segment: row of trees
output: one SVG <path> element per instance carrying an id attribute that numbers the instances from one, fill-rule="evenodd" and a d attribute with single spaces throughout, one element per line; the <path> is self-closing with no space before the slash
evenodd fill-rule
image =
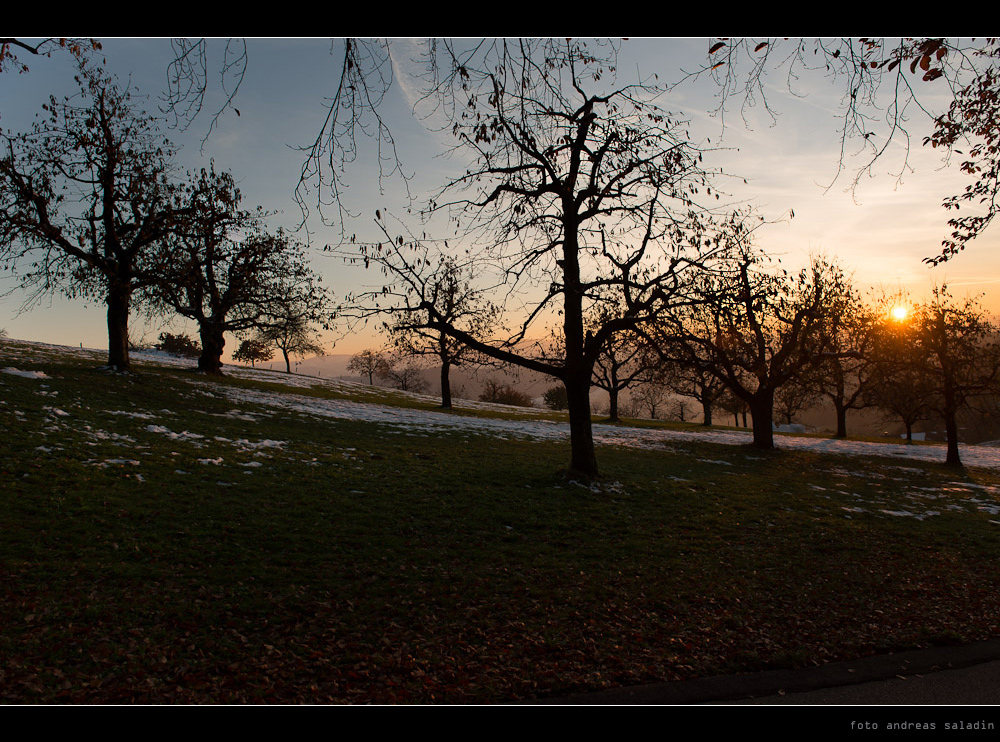
<path id="1" fill-rule="evenodd" d="M 981 403 L 991 406 L 1000 386 L 1000 332 L 973 298 L 957 301 L 941 286 L 928 301 L 911 306 L 901 297 L 864 302 L 837 265 L 820 259 L 798 274 L 760 270 L 760 264 L 744 256 L 728 280 L 705 280 L 696 290 L 697 301 L 681 312 L 670 312 L 632 341 L 646 352 L 643 361 L 675 393 L 693 397 L 702 403 L 706 425 L 711 423 L 711 406 L 717 404 L 735 412 L 741 402 L 753 419 L 754 446 L 771 449 L 776 414 L 791 424 L 793 414 L 826 401 L 836 411 L 837 437 L 847 436 L 847 411 L 876 407 L 897 417 L 906 427 L 908 439 L 917 420 L 942 420 L 948 441 L 947 464 L 960 465 L 957 422 L 960 411 Z"/>
<path id="2" fill-rule="evenodd" d="M 797 274 L 781 270 L 750 244 L 746 230 L 735 230 L 740 237 L 714 271 L 700 273 L 683 289 L 684 300 L 636 330 L 618 332 L 600 351 L 593 368 L 592 384 L 609 392 L 609 418 L 618 420 L 618 394 L 631 388 L 634 403 L 655 416 L 666 400 L 664 391 L 699 402 L 704 425 L 712 425 L 714 408 L 752 419 L 754 446 L 771 449 L 776 419 L 791 423 L 795 414 L 825 402 L 836 411 L 836 437 L 847 437 L 847 412 L 876 407 L 901 420 L 911 441 L 913 425 L 922 419 L 943 421 L 948 443 L 947 464 L 960 465 L 958 419 L 961 410 L 981 404 L 991 406 L 1000 388 L 1000 332 L 974 300 L 956 301 L 943 286 L 935 289 L 929 301 L 913 304 L 900 295 L 864 300 L 839 265 L 819 257 Z M 417 348 L 415 339 L 426 338 L 425 329 L 398 323 L 390 326 L 394 356 L 365 351 L 352 359 L 350 370 L 391 380 L 400 388 L 408 388 L 389 376 L 394 368 L 415 369 L 403 359 L 428 355 Z M 562 385 L 547 390 L 544 403 L 554 409 L 568 409 L 568 390 Z M 450 394 L 443 385 L 443 406 L 450 406 Z M 437 357 L 445 367 L 453 361 L 446 353 Z"/>
<path id="3" fill-rule="evenodd" d="M 376 379 L 402 391 L 425 392 L 430 386 L 425 375 L 428 366 L 422 362 L 428 354 L 414 348 L 409 353 L 398 349 L 404 345 L 399 337 L 393 337 L 385 350 L 378 351 L 370 349 L 363 350 L 353 355 L 348 362 L 347 370 L 369 380 L 368 384 L 374 384 Z M 510 383 L 490 377 L 485 379 L 478 397 L 479 401 L 526 407 L 534 406 L 534 399 Z M 566 409 L 566 395 L 564 387 L 558 386 L 547 390 L 542 401 L 552 409 Z M 453 392 L 446 372 L 441 375 L 442 383 L 441 392 L 442 408 L 452 408 Z M 452 365 L 452 361 L 447 357 L 437 359 L 438 366 Z M 479 368 L 490 365 L 484 362 L 475 364 Z"/>
<path id="4" fill-rule="evenodd" d="M 340 318 L 391 314 L 394 322 L 463 352 L 549 375 L 565 386 L 571 431 L 570 476 L 589 478 L 599 475 L 591 428 L 589 395 L 599 360 L 619 337 L 644 337 L 664 363 L 677 361 L 694 374 L 704 370 L 752 408 L 756 445 L 769 448 L 775 395 L 821 359 L 854 356 L 857 350 L 838 350 L 827 328 L 841 284 L 819 265 L 790 277 L 775 270 L 749 242 L 756 222 L 726 203 L 718 173 L 705 164 L 712 150 L 691 140 L 684 118 L 657 105 L 672 91 L 653 77 L 622 83 L 617 67 L 617 44 L 561 39 L 494 39 L 464 48 L 440 39 L 427 45 L 424 103 L 430 115 L 455 137 L 450 152 L 461 165 L 429 201 L 423 216 L 448 218 L 464 248 L 460 263 L 445 241 L 413 238 L 410 224 L 394 232 L 385 213 L 375 213 L 382 239 L 330 249 L 382 272 L 379 288 L 351 296 L 340 309 Z M 87 107 L 51 106 L 52 122 L 23 137 L 8 139 L 1 190 L 4 230 L 0 237 L 8 262 L 22 263 L 26 256 L 11 246 L 26 244 L 37 257 L 28 276 L 45 289 L 69 286 L 74 293 L 101 291 L 108 303 L 111 365 L 128 365 L 124 328 L 133 294 L 144 298 L 164 272 L 145 268 L 150 245 L 175 244 L 181 257 L 189 241 L 216 242 L 215 192 L 195 178 L 177 189 L 168 173 L 169 154 L 143 119 L 127 124 L 129 135 L 146 130 L 127 153 L 116 149 L 127 137 L 115 134 L 114 122 L 136 118 L 103 110 L 105 85 L 92 86 L 87 75 L 83 94 L 96 103 Z M 351 41 L 345 45 L 344 86 L 332 101 L 326 125 L 330 146 L 353 143 L 363 107 L 375 104 L 360 51 L 376 47 Z M 906 43 L 870 67 L 870 54 L 887 47 L 865 42 L 858 53 L 841 54 L 820 45 L 829 64 L 844 57 L 862 71 L 912 68 L 947 76 L 948 44 Z M 454 314 L 448 302 L 447 273 L 456 270 L 475 277 L 477 286 L 492 286 L 498 323 L 475 324 L 480 312 Z M 187 307 L 209 330 L 211 351 L 218 313 L 192 309 L 209 291 L 185 291 L 174 301 L 152 288 L 154 300 Z M 959 130 L 986 140 L 970 162 L 995 163 L 993 129 Z M 56 209 L 69 202 L 84 205 L 74 222 L 49 218 Z M 75 155 L 93 144 L 106 153 L 75 171 Z M 218 227 L 253 236 L 250 215 Z M 556 341 L 541 347 L 526 342 L 554 325 Z M 734 69 L 732 55 L 723 63 L 712 58 L 709 71 Z M 728 39 L 713 45 L 710 56 L 735 47 Z M 76 144 L 49 152 L 50 143 L 74 138 Z M 766 54 L 776 44 L 760 42 L 749 54 Z M 329 148 L 320 145 L 309 161 L 318 164 Z M 188 261 L 204 273 L 211 261 Z M 123 163 L 136 163 L 133 173 L 116 169 Z M 939 144 L 950 149 L 955 140 L 943 135 Z M 219 179 L 209 171 L 203 179 L 214 186 Z M 991 94 L 997 86 L 977 75 Z M 233 199 L 222 184 L 220 200 Z M 198 228 L 176 227 L 201 220 Z M 992 111 L 997 97 L 984 98 Z M 378 118 L 380 136 L 389 134 Z"/>
<path id="5" fill-rule="evenodd" d="M 219 374 L 226 333 L 268 332 L 271 338 L 301 334 L 303 325 L 328 320 L 328 296 L 309 265 L 303 246 L 283 231 L 269 231 L 263 209 L 246 209 L 232 175 L 210 168 L 178 177 L 173 146 L 159 132 L 156 117 L 146 114 L 130 92 L 94 66 L 81 62 L 77 78 L 79 94 L 57 101 L 52 97 L 30 132 L 3 136 L 0 160 L 0 262 L 32 290 L 27 304 L 58 290 L 72 297 L 102 300 L 106 304 L 109 345 L 108 366 L 121 371 L 129 369 L 128 325 L 131 312 L 139 308 L 153 315 L 173 313 L 197 322 L 201 343 L 200 370 Z"/>

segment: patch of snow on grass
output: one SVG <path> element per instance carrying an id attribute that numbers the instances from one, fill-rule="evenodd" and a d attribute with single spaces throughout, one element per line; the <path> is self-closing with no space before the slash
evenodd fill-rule
<path id="1" fill-rule="evenodd" d="M 144 419 L 148 420 L 155 419 L 157 416 L 153 414 L 147 413 L 124 411 L 116 410 L 118 411 L 107 411 L 107 414 L 118 416 L 124 416 L 139 419 Z"/>
<path id="2" fill-rule="evenodd" d="M 486 418 L 455 415 L 446 411 L 402 408 L 357 401 L 302 396 L 292 393 L 274 393 L 257 390 L 228 388 L 221 391 L 235 404 L 255 404 L 319 418 L 345 419 L 377 423 L 389 429 L 385 432 L 425 435 L 444 430 L 499 437 L 558 440 L 569 439 L 569 425 L 564 422 Z M 695 431 L 640 429 L 594 423 L 593 433 L 596 444 L 658 449 L 668 448 L 675 442 L 707 442 L 747 446 L 752 440 L 752 431 L 699 430 Z M 775 444 L 779 449 L 808 450 L 852 456 L 897 456 L 933 462 L 944 461 L 944 446 L 896 444 L 784 435 L 776 437 Z M 963 445 L 962 456 L 965 465 L 1000 469 L 1000 449 Z M 845 469 L 843 474 L 855 476 L 855 472 Z"/>
<path id="3" fill-rule="evenodd" d="M 52 377 L 50 377 L 42 371 L 24 371 L 11 367 L 3 368 L 3 373 L 5 373 L 25 378 L 47 379 Z"/>
<path id="4" fill-rule="evenodd" d="M 232 443 L 241 450 L 257 450 L 265 448 L 275 448 L 280 449 L 287 443 L 284 441 L 279 441 L 267 439 L 255 442 L 252 442 L 246 439 L 238 439 Z"/>
<path id="5" fill-rule="evenodd" d="M 163 434 L 173 440 L 196 440 L 204 438 L 204 436 L 186 431 L 180 433 L 176 433 L 163 426 L 155 425 L 149 425 L 144 429 L 149 432 Z"/>

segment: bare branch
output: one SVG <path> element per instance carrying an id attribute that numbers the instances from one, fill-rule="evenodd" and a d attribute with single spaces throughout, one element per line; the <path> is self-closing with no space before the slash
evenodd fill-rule
<path id="1" fill-rule="evenodd" d="M 207 62 L 207 43 L 205 38 L 194 40 L 182 37 L 171 40 L 174 57 L 167 70 L 167 91 L 162 97 L 163 105 L 160 111 L 173 119 L 173 126 L 183 131 L 189 127 L 202 111 L 209 86 L 209 74 Z M 224 102 L 212 116 L 206 133 L 202 141 L 202 148 L 215 129 L 222 115 L 231 108 L 239 117 L 240 113 L 235 106 L 235 100 L 246 73 L 248 60 L 246 40 L 231 38 L 227 40 L 219 73 Z"/>

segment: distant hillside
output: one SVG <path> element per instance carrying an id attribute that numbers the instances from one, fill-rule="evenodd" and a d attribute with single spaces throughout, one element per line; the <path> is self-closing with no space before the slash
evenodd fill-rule
<path id="1" fill-rule="evenodd" d="M 521 370 L 503 370 L 488 368 L 471 372 L 460 366 L 452 368 L 450 376 L 453 396 L 477 400 L 486 381 L 492 379 L 499 380 L 536 399 L 540 399 L 545 391 L 556 382 L 550 378 L 538 373 Z M 367 382 L 367 378 L 348 371 L 351 354 L 331 354 L 322 356 L 316 356 L 297 362 L 293 358 L 292 369 L 295 373 L 326 378 L 339 378 Z M 423 376 L 428 384 L 428 393 L 440 394 L 439 367 L 428 364 Z M 257 364 L 257 368 L 284 371 L 284 361 L 279 357 L 268 362 Z M 376 384 L 383 385 L 376 379 Z"/>
<path id="2" fill-rule="evenodd" d="M 557 382 L 541 374 L 524 370 L 503 370 L 491 368 L 469 371 L 461 367 L 454 367 L 451 372 L 452 394 L 457 398 L 478 399 L 486 380 L 494 379 L 510 385 L 533 398 L 538 406 L 542 406 L 541 398 L 545 391 Z M 364 382 L 368 380 L 348 371 L 351 354 L 331 354 L 293 362 L 293 372 L 323 378 L 337 378 Z M 854 436 L 896 436 L 903 432 L 902 425 L 875 410 L 848 412 L 848 434 Z M 1000 436 L 1000 421 L 971 411 L 965 411 L 961 425 L 963 442 L 971 443 L 992 440 Z M 837 425 L 832 407 L 820 406 L 795 416 L 795 422 L 804 424 L 809 431 L 833 433 Z M 944 440 L 943 426 L 931 422 L 917 424 L 915 431 L 926 435 L 926 440 Z M 427 393 L 440 394 L 439 370 L 429 364 L 423 374 L 428 383 Z M 594 387 L 591 396 L 593 408 L 598 415 L 607 410 L 607 393 Z M 284 361 L 280 357 L 266 363 L 257 364 L 257 368 L 284 371 Z M 701 420 L 700 406 L 693 399 L 688 406 L 688 420 Z M 714 416 L 716 424 L 730 425 L 734 422 L 731 416 L 717 409 Z M 663 419 L 675 419 L 671 405 L 663 405 Z M 625 392 L 622 399 L 627 400 L 628 396 Z"/>
<path id="3" fill-rule="evenodd" d="M 487 380 L 494 379 L 511 385 L 536 400 L 536 404 L 541 405 L 541 397 L 547 389 L 556 383 L 554 379 L 535 372 L 517 369 L 507 370 L 488 368 L 469 371 L 462 367 L 453 367 L 451 371 L 452 394 L 457 398 L 478 399 Z M 367 383 L 367 378 L 352 373 L 348 370 L 351 354 L 331 354 L 307 358 L 299 362 L 293 361 L 293 372 L 323 378 L 338 378 Z M 849 430 L 852 435 L 878 435 L 895 427 L 891 422 L 886 423 L 878 412 L 849 413 Z M 835 419 L 832 410 L 820 407 L 796 417 L 796 421 L 804 423 L 809 429 L 832 432 L 835 428 Z M 439 369 L 429 364 L 424 372 L 429 394 L 440 394 Z M 607 410 L 607 393 L 595 387 L 591 395 L 594 411 Z M 280 371 L 284 369 L 283 359 L 278 358 L 269 362 L 258 364 L 258 368 Z M 714 414 L 718 424 L 733 424 L 730 416 L 718 410 Z M 696 420 L 700 419 L 700 406 L 692 399 L 688 413 Z M 672 417 L 664 404 L 664 419 Z M 623 402 L 628 396 L 626 391 L 623 395 Z M 377 386 L 383 384 L 376 380 Z"/>

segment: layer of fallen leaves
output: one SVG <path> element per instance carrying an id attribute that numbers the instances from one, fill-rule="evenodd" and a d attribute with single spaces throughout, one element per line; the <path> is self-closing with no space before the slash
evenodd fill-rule
<path id="1" fill-rule="evenodd" d="M 459 590 L 440 585 L 392 602 L 371 603 L 359 589 L 350 599 L 300 585 L 277 594 L 250 584 L 210 590 L 190 582 L 148 582 L 125 586 L 104 583 L 99 576 L 80 575 L 78 589 L 67 589 L 60 600 L 19 590 L 20 580 L 8 574 L 2 583 L 4 632 L 0 652 L 0 701 L 11 702 L 135 703 L 489 703 L 775 667 L 800 667 L 934 642 L 984 639 L 1000 631 L 1000 584 L 983 580 L 973 564 L 942 563 L 942 569 L 915 575 L 900 555 L 877 554 L 849 568 L 857 590 L 829 592 L 829 575 L 818 570 L 814 583 L 778 586 L 781 575 L 734 574 L 731 589 L 712 596 L 698 594 L 699 574 L 675 576 L 676 602 L 645 593 L 641 575 L 611 579 L 578 573 L 553 584 L 551 575 L 526 574 L 516 581 L 496 575 L 509 594 L 486 598 L 469 582 Z"/>

